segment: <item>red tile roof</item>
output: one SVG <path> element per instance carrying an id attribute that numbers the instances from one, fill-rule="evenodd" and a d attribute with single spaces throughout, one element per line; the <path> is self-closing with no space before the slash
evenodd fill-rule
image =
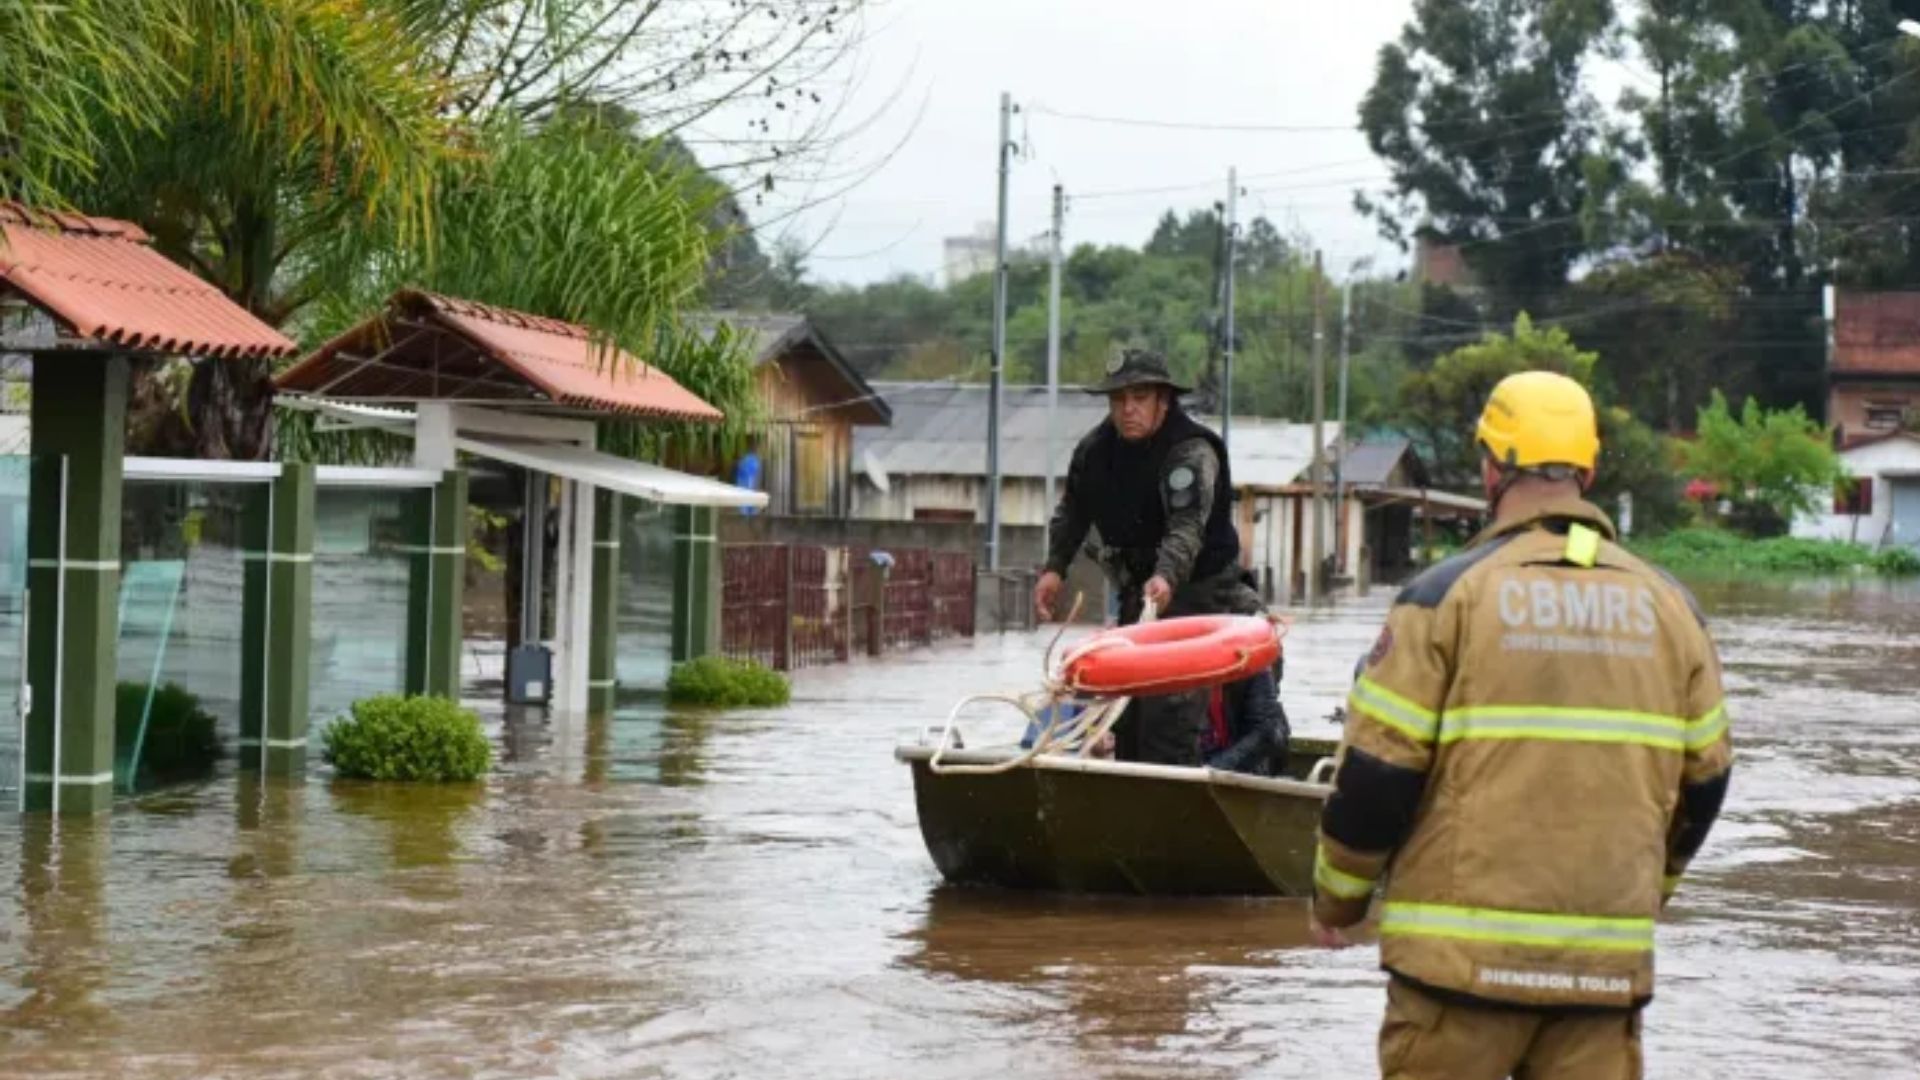
<path id="1" fill-rule="evenodd" d="M 385 312 L 335 338 L 276 379 L 280 390 L 318 394 L 337 399 L 498 401 L 502 404 L 551 403 L 584 411 L 674 420 L 718 421 L 723 414 L 665 374 L 628 353 L 596 343 L 587 328 L 559 320 L 417 290 L 403 290 L 390 299 Z"/>
<path id="2" fill-rule="evenodd" d="M 1920 292 L 1842 293 L 1835 297 L 1834 353 L 1830 370 L 1836 374 L 1911 375 L 1920 379 Z"/>
<path id="3" fill-rule="evenodd" d="M 149 237 L 136 225 L 119 220 L 35 211 L 13 203 L 0 202 L 0 280 L 66 325 L 76 337 L 135 351 L 240 358 L 286 356 L 298 351 L 296 344 L 227 298 L 221 291 L 165 258 L 149 246 Z"/>

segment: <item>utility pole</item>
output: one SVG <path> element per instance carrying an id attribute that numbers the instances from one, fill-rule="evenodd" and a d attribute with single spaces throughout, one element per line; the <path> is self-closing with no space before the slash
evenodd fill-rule
<path id="1" fill-rule="evenodd" d="M 1050 528 L 1052 511 L 1055 505 L 1055 439 L 1057 420 L 1063 236 L 1065 200 L 1062 186 L 1057 184 L 1053 187 L 1047 349 L 1047 401 L 1045 455 L 1045 505 L 1048 516 L 1044 541 L 1050 546 L 1051 541 Z"/>
<path id="2" fill-rule="evenodd" d="M 1319 600 L 1321 567 L 1324 559 L 1324 528 L 1323 429 L 1325 414 L 1324 373 L 1324 322 L 1321 253 L 1316 250 L 1311 285 L 1313 292 L 1313 321 L 1311 361 L 1312 403 L 1311 512 L 1310 564 L 1307 570 L 1307 594 L 1309 605 Z"/>
<path id="3" fill-rule="evenodd" d="M 1226 216 L 1225 254 L 1223 372 L 1221 402 L 1221 438 L 1224 445 L 1229 442 L 1233 396 L 1232 392 L 1235 339 L 1235 286 L 1237 247 L 1237 169 L 1230 166 Z"/>
<path id="4" fill-rule="evenodd" d="M 1011 119 L 1013 107 L 1009 93 L 1003 92 L 1000 99 L 998 158 L 998 197 L 992 341 L 987 437 L 987 566 L 990 571 L 1000 570 L 1000 424 L 1008 284 L 1007 239 L 1008 219 L 1008 190 L 1011 152 Z"/>
<path id="5" fill-rule="evenodd" d="M 1342 290 L 1341 336 L 1338 378 L 1338 416 L 1340 452 L 1336 455 L 1334 463 L 1334 496 L 1336 563 L 1341 571 L 1347 570 L 1347 553 L 1349 546 L 1347 535 L 1348 517 L 1345 505 L 1345 486 L 1344 463 L 1345 451 L 1353 446 L 1353 439 L 1348 429 L 1348 400 L 1351 324 L 1352 283 L 1350 275 Z"/>

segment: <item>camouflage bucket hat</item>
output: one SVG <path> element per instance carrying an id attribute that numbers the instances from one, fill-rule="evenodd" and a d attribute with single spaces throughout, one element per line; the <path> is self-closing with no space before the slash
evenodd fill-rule
<path id="1" fill-rule="evenodd" d="M 1117 351 L 1107 360 L 1106 377 L 1098 383 L 1086 388 L 1087 393 L 1102 395 L 1133 386 L 1152 385 L 1166 386 L 1178 394 L 1190 393 L 1192 389 L 1173 380 L 1164 357 L 1156 353 L 1142 349 L 1129 348 Z"/>

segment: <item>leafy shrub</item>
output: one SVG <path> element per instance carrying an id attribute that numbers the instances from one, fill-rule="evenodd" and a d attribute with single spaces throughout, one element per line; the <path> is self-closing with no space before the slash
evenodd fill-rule
<path id="1" fill-rule="evenodd" d="M 137 740 L 140 744 L 139 777 L 164 783 L 195 778 L 209 774 L 222 753 L 215 717 L 202 708 L 199 698 L 174 682 L 165 683 L 154 689 L 149 709 L 147 683 L 128 681 L 116 685 L 116 746 L 122 754 L 132 755 Z M 144 737 L 140 736 L 143 713 L 147 717 Z"/>
<path id="2" fill-rule="evenodd" d="M 445 697 L 383 695 L 355 702 L 350 715 L 337 721 L 324 732 L 324 756 L 343 777 L 379 780 L 428 781 L 471 781 L 483 775 L 491 765 L 491 749 L 477 715 Z"/>
<path id="3" fill-rule="evenodd" d="M 677 665 L 670 674 L 667 687 L 669 700 L 675 703 L 720 706 L 774 706 L 786 704 L 790 699 L 790 683 L 784 676 L 750 661 L 737 661 L 710 655 Z"/>
<path id="4" fill-rule="evenodd" d="M 1659 539 L 1632 545 L 1639 554 L 1669 569 L 1704 571 L 1749 571 L 1783 573 L 1837 573 L 1855 570 L 1866 570 L 1887 574 L 1920 573 L 1920 556 L 1908 549 L 1891 549 L 1877 553 L 1861 545 L 1846 542 L 1777 537 L 1756 541 L 1725 530 L 1698 528 L 1677 531 Z"/>
<path id="5" fill-rule="evenodd" d="M 1708 405 L 1698 410 L 1697 439 L 1685 445 L 1686 468 L 1692 476 L 1712 481 L 1739 510 L 1730 520 L 1738 527 L 1758 535 L 1772 535 L 1785 531 L 1787 522 L 1818 507 L 1844 473 L 1827 433 L 1798 407 L 1769 412 L 1750 396 L 1736 416 L 1721 393 L 1715 390 Z"/>
<path id="6" fill-rule="evenodd" d="M 1898 547 L 1887 549 L 1876 554 L 1873 560 L 1873 567 L 1880 573 L 1891 576 L 1908 576 L 1920 574 L 1920 553 L 1909 547 Z"/>

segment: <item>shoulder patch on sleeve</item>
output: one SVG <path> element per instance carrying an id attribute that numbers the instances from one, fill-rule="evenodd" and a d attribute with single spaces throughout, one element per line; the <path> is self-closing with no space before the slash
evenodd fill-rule
<path id="1" fill-rule="evenodd" d="M 1167 485 L 1169 489 L 1177 492 L 1185 490 L 1192 486 L 1196 478 L 1193 468 L 1183 465 L 1173 468 L 1167 475 Z"/>
<path id="2" fill-rule="evenodd" d="M 1506 545 L 1516 534 L 1510 534 L 1483 546 L 1459 553 L 1431 567 L 1417 576 L 1396 596 L 1395 605 L 1407 604 L 1430 608 L 1438 607 L 1445 597 L 1465 573 Z"/>

